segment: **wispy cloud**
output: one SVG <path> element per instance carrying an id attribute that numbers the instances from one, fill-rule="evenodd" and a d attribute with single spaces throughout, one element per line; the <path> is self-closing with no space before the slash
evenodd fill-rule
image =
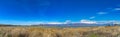
<path id="1" fill-rule="evenodd" d="M 94 19 L 96 17 L 94 16 L 93 16 L 88 19 Z"/>
<path id="2" fill-rule="evenodd" d="M 89 18 L 89 19 L 93 19 L 97 17 L 97 15 L 102 15 L 108 14 L 108 12 L 99 12 L 95 13 L 98 14 L 94 16 L 90 17 Z"/>
<path id="3" fill-rule="evenodd" d="M 11 20 L 5 21 L 7 20 L 2 20 L 1 19 L 0 24 L 6 24 L 19 25 L 31 25 L 44 23 L 45 22 L 35 21 L 17 21 Z"/>
<path id="4" fill-rule="evenodd" d="M 64 23 L 66 24 L 71 23 L 71 20 L 66 20 Z"/>
<path id="5" fill-rule="evenodd" d="M 109 14 L 107 12 L 99 12 L 97 13 L 98 15 Z"/>
<path id="6" fill-rule="evenodd" d="M 116 8 L 113 10 L 120 10 L 120 8 Z"/>

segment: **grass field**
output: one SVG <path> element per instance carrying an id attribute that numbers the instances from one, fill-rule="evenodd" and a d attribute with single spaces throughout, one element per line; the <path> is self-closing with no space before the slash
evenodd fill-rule
<path id="1" fill-rule="evenodd" d="M 120 27 L 119 26 L 116 26 L 112 27 L 88 27 L 84 28 L 86 27 L 82 28 L 54 28 L 56 27 L 51 28 L 39 27 L 0 27 L 0 37 L 120 37 Z"/>

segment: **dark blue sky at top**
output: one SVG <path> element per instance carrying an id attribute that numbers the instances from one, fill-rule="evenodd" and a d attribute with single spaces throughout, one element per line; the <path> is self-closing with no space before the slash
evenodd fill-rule
<path id="1" fill-rule="evenodd" d="M 64 21 L 66 20 L 79 21 L 82 19 L 97 20 L 120 20 L 120 11 L 114 10 L 116 8 L 120 8 L 120 0 L 0 0 L 0 20 L 9 20 L 24 21 Z M 104 15 L 100 14 L 96 14 L 100 12 L 105 12 L 108 14 L 102 14 Z M 91 17 L 94 16 L 94 18 L 90 19 L 90 17 Z"/>

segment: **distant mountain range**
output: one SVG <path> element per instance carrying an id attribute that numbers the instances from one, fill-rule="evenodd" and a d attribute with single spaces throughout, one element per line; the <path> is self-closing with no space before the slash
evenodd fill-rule
<path id="1" fill-rule="evenodd" d="M 99 22 L 97 23 L 69 23 L 63 24 L 65 23 L 61 24 L 38 24 L 26 25 L 16 25 L 4 24 L 0 24 L 0 26 L 59 26 L 66 27 L 64 26 L 69 27 L 85 27 L 98 26 L 115 26 L 117 24 L 113 22 L 109 22 L 105 23 L 106 22 L 102 23 L 104 22 Z M 118 23 L 117 25 L 119 25 Z"/>
<path id="2" fill-rule="evenodd" d="M 93 26 L 114 26 L 115 24 L 111 22 L 112 23 L 99 23 L 101 24 L 95 23 L 90 24 L 86 23 L 74 23 L 62 24 L 42 24 L 30 25 L 33 26 L 72 26 L 76 27 L 76 26 L 80 27 L 84 27 Z"/>

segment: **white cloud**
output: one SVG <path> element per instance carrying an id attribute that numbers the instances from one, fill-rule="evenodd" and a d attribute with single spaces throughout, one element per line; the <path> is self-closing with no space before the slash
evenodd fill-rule
<path id="1" fill-rule="evenodd" d="M 110 23 L 120 24 L 120 21 L 112 20 L 106 20 L 98 21 L 88 20 L 84 20 L 84 19 L 79 22 L 81 23 L 92 24 L 109 24 L 107 23 L 112 24 Z"/>
<path id="2" fill-rule="evenodd" d="M 92 24 L 96 24 L 96 21 L 86 20 L 85 21 L 84 19 L 79 22 L 81 23 Z"/>
<path id="3" fill-rule="evenodd" d="M 109 14 L 107 12 L 99 12 L 97 13 L 98 15 Z"/>
<path id="4" fill-rule="evenodd" d="M 113 10 L 120 10 L 120 8 L 116 8 Z"/>
<path id="5" fill-rule="evenodd" d="M 6 24 L 19 25 L 31 25 L 44 24 L 63 24 L 74 23 L 80 23 L 93 24 L 102 24 L 115 22 L 113 23 L 119 23 L 120 25 L 120 21 L 112 20 L 107 20 L 99 21 L 87 20 L 83 19 L 79 22 L 72 22 L 69 20 L 68 20 L 65 22 L 45 22 L 41 21 L 43 22 L 37 21 L 9 21 L 11 20 L 7 21 L 9 20 L 5 21 L 0 20 L 0 24 Z M 67 22 L 68 23 L 66 23 L 66 22 Z"/>

